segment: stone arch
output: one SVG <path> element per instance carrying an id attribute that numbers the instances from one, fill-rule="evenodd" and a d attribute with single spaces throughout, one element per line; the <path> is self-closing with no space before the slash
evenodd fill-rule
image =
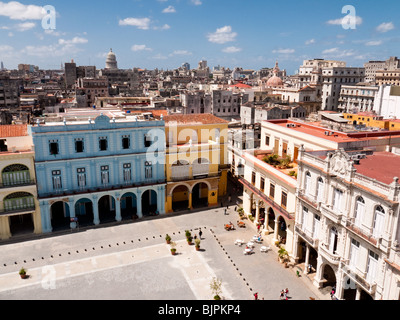
<path id="1" fill-rule="evenodd" d="M 170 192 L 170 195 L 172 199 L 172 210 L 174 211 L 187 210 L 189 207 L 189 200 L 191 191 L 191 187 L 188 184 L 184 183 L 180 183 L 172 188 Z"/>
<path id="2" fill-rule="evenodd" d="M 94 218 L 94 205 L 93 201 L 89 198 L 85 197 L 81 197 L 78 199 L 76 199 L 74 203 L 75 215 L 79 220 L 79 224 L 80 226 L 89 225 L 93 224 Z"/>
<path id="3" fill-rule="evenodd" d="M 99 214 L 99 218 L 101 222 L 106 222 L 115 221 L 116 215 L 116 203 L 115 198 L 111 195 L 102 195 L 97 202 L 98 210 Z"/>
<path id="4" fill-rule="evenodd" d="M 70 207 L 68 202 L 61 200 L 60 200 L 51 204 L 50 209 L 50 213 L 51 223 L 53 230 L 53 231 L 59 229 L 69 228 L 70 224 Z"/>
<path id="5" fill-rule="evenodd" d="M 158 192 L 151 188 L 142 192 L 141 196 L 142 212 L 144 216 L 147 216 L 155 214 L 155 213 L 160 211 L 160 208 L 158 208 L 158 200 L 157 202 L 158 196 Z"/>
<path id="6" fill-rule="evenodd" d="M 210 184 L 205 182 L 206 181 L 199 181 L 199 182 L 193 185 L 191 190 L 192 196 L 192 204 L 193 208 L 203 207 L 207 207 L 208 205 L 209 194 L 210 188 Z"/>
<path id="7" fill-rule="evenodd" d="M 135 215 L 137 215 L 138 199 L 137 195 L 135 193 L 131 192 L 125 192 L 121 197 L 120 203 L 122 220 L 123 219 L 130 219 Z"/>

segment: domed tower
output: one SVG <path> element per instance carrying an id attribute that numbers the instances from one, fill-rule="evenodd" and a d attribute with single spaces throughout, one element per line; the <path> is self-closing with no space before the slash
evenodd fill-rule
<path id="1" fill-rule="evenodd" d="M 283 87 L 283 83 L 282 79 L 278 77 L 278 75 L 280 71 L 278 64 L 278 61 L 276 61 L 276 64 L 274 69 L 273 70 L 273 75 L 267 82 L 267 87 Z"/>
<path id="2" fill-rule="evenodd" d="M 110 49 L 110 51 L 107 56 L 106 63 L 106 69 L 118 69 L 117 61 L 116 56 L 112 51 L 112 49 Z"/>

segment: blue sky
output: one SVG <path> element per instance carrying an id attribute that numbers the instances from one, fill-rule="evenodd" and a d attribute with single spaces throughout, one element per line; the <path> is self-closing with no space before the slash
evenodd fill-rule
<path id="1" fill-rule="evenodd" d="M 211 68 L 218 65 L 232 68 L 259 69 L 265 67 L 273 67 L 276 60 L 292 75 L 305 59 L 319 58 L 343 60 L 350 66 L 363 66 L 364 62 L 371 60 L 384 60 L 391 56 L 399 56 L 400 40 L 400 1 L 388 0 L 379 1 L 373 0 L 346 1 L 298 0 L 275 1 L 267 0 L 103 0 L 60 1 L 56 0 L 39 1 L 31 0 L 16 1 L 0 1 L 0 59 L 8 69 L 16 68 L 19 63 L 35 64 L 44 69 L 58 68 L 63 63 L 74 59 L 78 65 L 95 65 L 99 68 L 104 68 L 106 55 L 111 47 L 116 54 L 120 68 L 173 69 L 188 61 L 194 69 L 200 60 L 205 59 Z M 46 5 L 53 5 L 57 12 L 55 30 L 44 30 L 42 26 L 43 14 L 40 9 Z M 344 29 L 341 24 L 342 20 L 348 13 L 341 10 L 346 5 L 352 5 L 356 11 L 356 29 Z"/>

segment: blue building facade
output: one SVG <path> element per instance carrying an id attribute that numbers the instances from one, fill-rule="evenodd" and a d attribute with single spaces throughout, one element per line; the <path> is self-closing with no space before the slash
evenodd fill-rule
<path id="1" fill-rule="evenodd" d="M 87 121 L 50 123 L 44 125 L 38 124 L 31 128 L 35 150 L 35 166 L 43 232 L 50 232 L 67 225 L 74 229 L 78 225 L 98 225 L 102 223 L 142 217 L 155 214 L 165 214 L 165 124 L 163 120 L 131 120 L 110 118 L 102 114 L 93 120 L 89 118 Z"/>

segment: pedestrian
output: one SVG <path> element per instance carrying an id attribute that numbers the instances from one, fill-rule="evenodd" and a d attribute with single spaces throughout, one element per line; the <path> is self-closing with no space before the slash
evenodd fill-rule
<path id="1" fill-rule="evenodd" d="M 257 227 L 258 233 L 260 233 L 260 229 L 261 225 L 260 223 L 257 223 Z"/>
<path id="2" fill-rule="evenodd" d="M 231 203 L 232 199 L 232 197 L 233 196 L 229 195 L 228 200 L 229 203 Z"/>
<path id="3" fill-rule="evenodd" d="M 227 215 L 227 209 L 224 210 L 224 215 Z"/>
<path id="4" fill-rule="evenodd" d="M 258 293 L 256 293 L 254 294 L 255 300 L 258 300 Z"/>
<path id="5" fill-rule="evenodd" d="M 281 290 L 280 296 L 280 300 L 283 300 L 284 298 L 284 290 Z"/>
<path id="6" fill-rule="evenodd" d="M 202 236 L 202 232 L 200 228 L 199 234 L 199 238 L 201 241 Z"/>
<path id="7" fill-rule="evenodd" d="M 288 300 L 288 297 L 289 291 L 287 287 L 284 292 L 285 300 Z"/>

